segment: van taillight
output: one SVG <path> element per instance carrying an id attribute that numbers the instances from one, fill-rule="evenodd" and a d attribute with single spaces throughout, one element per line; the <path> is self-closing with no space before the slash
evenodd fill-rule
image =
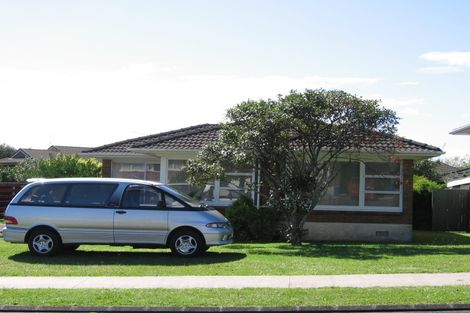
<path id="1" fill-rule="evenodd" d="M 15 225 L 19 223 L 18 222 L 17 219 L 11 216 L 4 216 L 4 220 L 6 224 L 11 224 Z"/>

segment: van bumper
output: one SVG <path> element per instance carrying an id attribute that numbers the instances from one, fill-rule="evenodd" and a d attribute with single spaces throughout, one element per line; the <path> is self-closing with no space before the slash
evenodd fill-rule
<path id="1" fill-rule="evenodd" d="M 225 229 L 216 232 L 206 233 L 205 232 L 204 236 L 206 243 L 207 246 L 223 245 L 233 243 L 233 230 L 229 229 Z"/>
<path id="2" fill-rule="evenodd" d="M 27 232 L 27 230 L 23 228 L 19 228 L 5 227 L 2 232 L 5 241 L 15 243 L 24 243 L 25 241 L 25 236 Z"/>

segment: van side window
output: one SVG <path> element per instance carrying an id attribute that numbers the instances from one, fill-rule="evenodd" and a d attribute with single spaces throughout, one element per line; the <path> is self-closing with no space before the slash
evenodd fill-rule
<path id="1" fill-rule="evenodd" d="M 87 183 L 76 183 L 71 185 L 65 199 L 64 204 L 68 206 L 88 206 L 92 207 L 101 206 L 105 206 L 107 202 L 116 188 L 117 184 L 88 183 Z"/>
<path id="2" fill-rule="evenodd" d="M 186 208 L 186 206 L 181 202 L 175 198 L 167 194 L 165 194 L 165 203 L 167 208 Z"/>
<path id="3" fill-rule="evenodd" d="M 43 184 L 45 185 L 40 185 L 33 187 L 26 192 L 19 202 L 21 204 L 30 204 L 53 205 L 60 205 L 67 187 L 67 185 L 63 184 Z"/>
<path id="4" fill-rule="evenodd" d="M 156 189 L 149 186 L 129 186 L 126 190 L 123 199 L 122 203 L 122 207 L 129 208 L 152 209 L 162 208 L 162 196 L 160 191 Z"/>

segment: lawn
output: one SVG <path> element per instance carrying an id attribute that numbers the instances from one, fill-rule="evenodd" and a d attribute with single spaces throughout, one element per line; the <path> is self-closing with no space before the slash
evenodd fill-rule
<path id="1" fill-rule="evenodd" d="M 466 303 L 470 302 L 470 286 L 454 286 L 450 287 L 377 288 L 364 289 L 358 288 L 287 289 L 195 289 L 187 290 L 165 289 L 78 289 L 73 290 L 41 289 L 20 290 L 16 289 L 0 289 L 0 303 L 4 305 L 65 306 L 152 306 L 230 306 L 234 307 L 241 306 L 312 306 L 390 304 L 427 304 Z"/>
<path id="2" fill-rule="evenodd" d="M 135 250 L 129 247 L 94 246 L 90 245 L 80 247 L 78 251 L 51 257 L 30 256 L 25 244 L 9 244 L 0 239 L 0 276 L 117 276 L 190 275 L 304 275 L 327 274 L 402 273 L 470 272 L 470 234 L 456 233 L 415 232 L 413 243 L 405 244 L 318 243 L 306 243 L 301 247 L 293 247 L 284 243 L 254 244 L 234 244 L 210 249 L 205 256 L 192 259 L 184 259 L 173 257 L 169 254 L 169 250 Z"/>

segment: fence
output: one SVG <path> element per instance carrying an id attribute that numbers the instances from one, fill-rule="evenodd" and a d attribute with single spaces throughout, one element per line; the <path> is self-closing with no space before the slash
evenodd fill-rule
<path id="1" fill-rule="evenodd" d="M 441 231 L 469 231 L 470 229 L 469 219 L 470 213 L 470 190 L 435 190 L 432 195 L 432 230 Z"/>
<path id="2" fill-rule="evenodd" d="M 25 184 L 21 183 L 7 183 L 3 182 L 1 183 L 0 184 L 0 217 L 3 217 L 4 212 L 6 207 L 11 200 L 21 189 Z"/>

